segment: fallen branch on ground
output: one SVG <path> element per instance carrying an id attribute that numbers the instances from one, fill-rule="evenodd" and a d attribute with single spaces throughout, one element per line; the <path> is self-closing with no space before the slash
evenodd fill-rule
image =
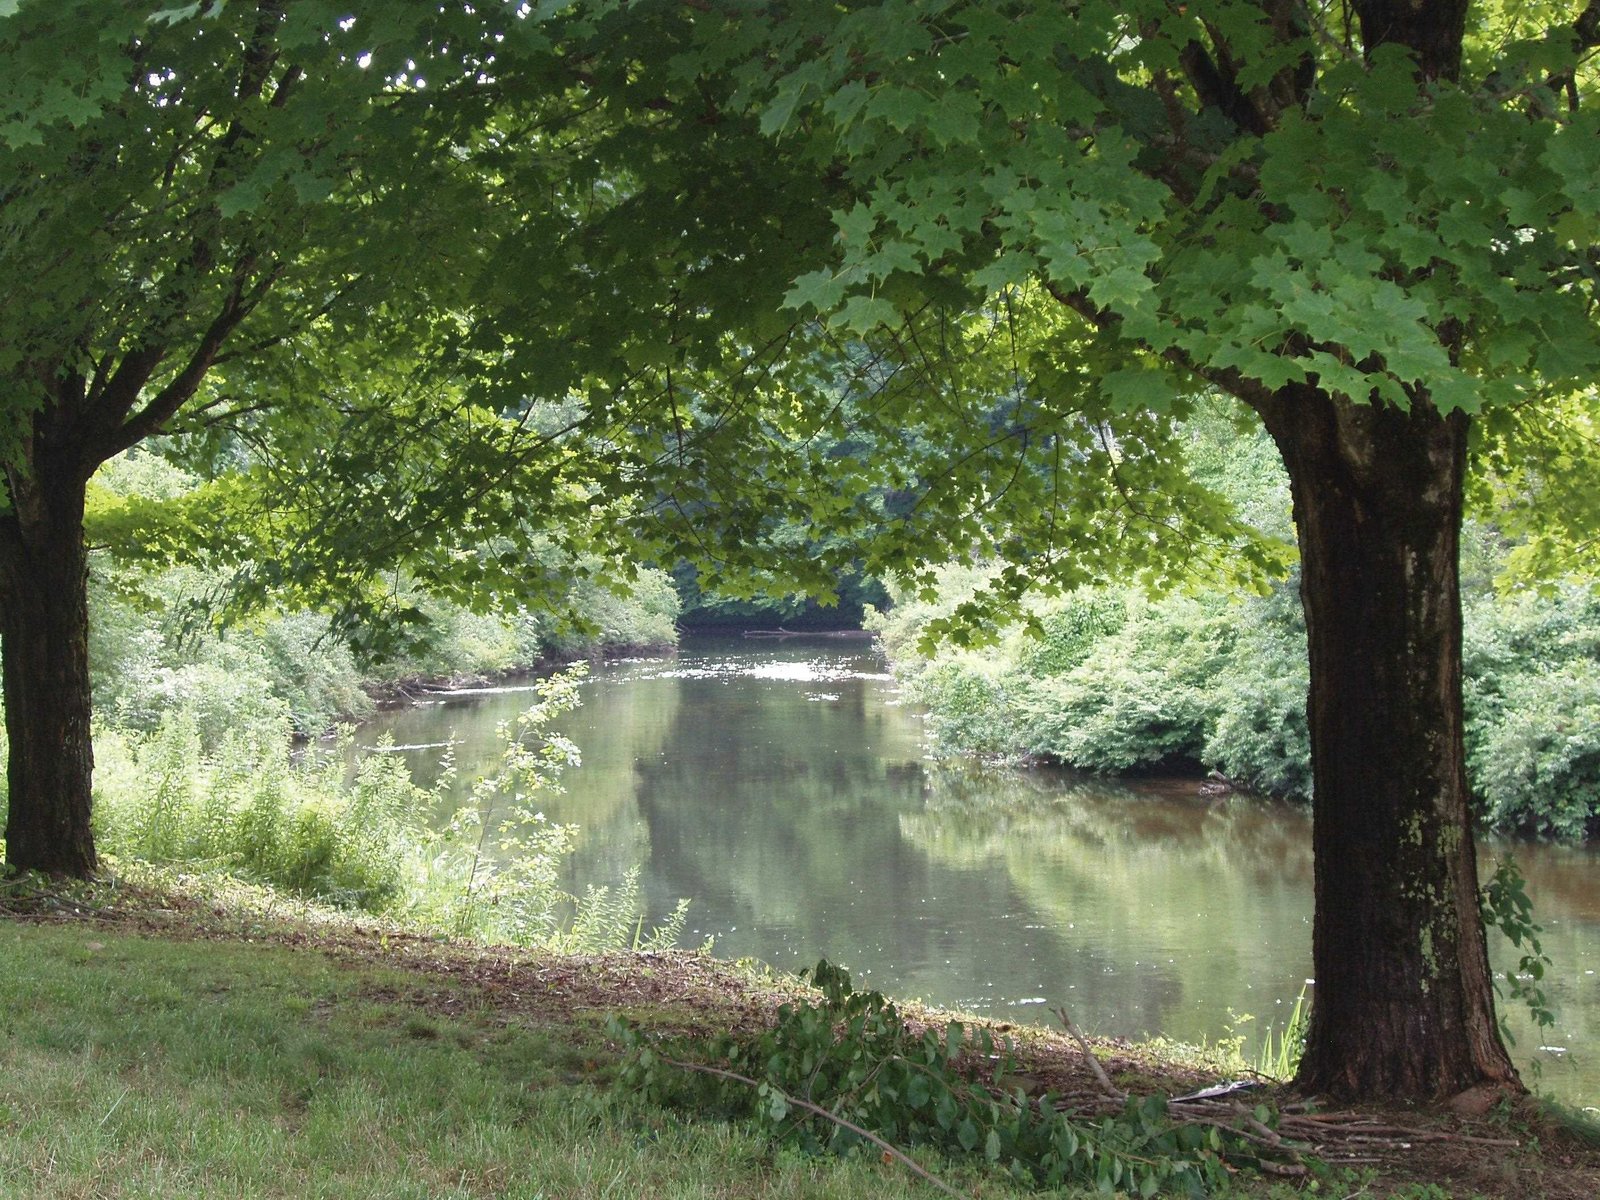
<path id="1" fill-rule="evenodd" d="M 1086 1061 L 1091 1068 L 1103 1091 L 1112 1098 L 1120 1101 L 1127 1098 L 1125 1093 L 1116 1088 L 1088 1044 L 1086 1039 L 1073 1022 L 1064 1007 L 1056 1008 L 1056 1013 L 1068 1033 L 1077 1043 Z"/>
<path id="2" fill-rule="evenodd" d="M 965 1200 L 963 1194 L 933 1175 L 893 1145 L 862 1127 L 818 1105 L 791 1095 L 768 1083 L 768 1091 L 779 1095 L 791 1106 L 811 1112 L 865 1139 L 902 1164 L 924 1180 L 949 1195 Z M 724 1078 L 750 1086 L 754 1089 L 762 1086 L 759 1080 L 721 1068 L 661 1056 L 660 1061 L 676 1068 Z"/>

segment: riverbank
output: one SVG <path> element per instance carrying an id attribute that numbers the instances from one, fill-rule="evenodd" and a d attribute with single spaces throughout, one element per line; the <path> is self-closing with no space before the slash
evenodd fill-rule
<path id="1" fill-rule="evenodd" d="M 669 661 L 636 661 L 596 670 L 579 690 L 584 702 L 555 725 L 582 750 L 582 764 L 536 802 L 551 822 L 579 827 L 561 886 L 571 894 L 620 884 L 634 865 L 647 919 L 659 920 L 681 896 L 691 900 L 681 942 L 798 970 L 826 956 L 875 989 L 1013 1022 L 1052 1024 L 1051 1008 L 1065 1002 L 1085 1030 L 1139 1040 L 1162 1034 L 1185 1042 L 1239 1035 L 1253 1060 L 1310 978 L 1311 828 L 1304 806 L 1240 796 L 1200 796 L 1196 781 L 1145 779 L 1126 784 L 1051 770 L 987 770 L 925 757 L 926 726 L 873 654 L 849 644 L 692 637 Z M 1505 1004 L 1519 1065 L 1549 1093 L 1574 1106 L 1600 1106 L 1600 1065 L 1586 1049 L 1600 1043 L 1600 849 L 1487 840 L 1480 847 L 1484 877 L 1512 853 L 1527 881 L 1551 966 L 1542 983 L 1558 1014 L 1555 1028 L 1535 1028 L 1524 1005 Z M 417 782 L 431 787 L 447 749 L 458 793 L 439 812 L 466 801 L 469 781 L 499 761 L 498 729 L 533 701 L 529 693 L 480 694 L 388 715 L 362 732 L 363 745 L 390 739 Z M 1518 948 L 1491 934 L 1497 972 L 1516 969 Z"/>
<path id="2" fill-rule="evenodd" d="M 58 891 L 14 885 L 0 902 L 0 934 L 9 968 L 0 981 L 9 1068 L 0 1082 L 0 1193 L 21 1196 L 500 1197 L 681 1196 L 858 1198 L 934 1195 L 930 1187 L 875 1155 L 842 1162 L 774 1153 L 745 1133 L 642 1104 L 611 1089 L 619 1058 L 604 1029 L 613 1014 L 656 1032 L 758 1031 L 782 1002 L 806 995 L 798 981 L 690 953 L 562 956 L 417 937 L 379 922 L 338 917 L 261 892 L 204 890 L 177 878 Z M 1473 1119 L 1370 1110 L 1349 1116 L 1409 1131 L 1408 1139 L 1375 1134 L 1339 1152 L 1364 1159 L 1322 1177 L 1340 1195 L 1590 1197 L 1600 1191 L 1600 1156 L 1528 1108 Z M 1104 1041 L 1093 1044 L 1114 1085 L 1132 1092 L 1181 1094 L 1215 1077 L 1195 1055 Z M 1019 1078 L 1059 1092 L 1091 1092 L 1096 1085 L 1081 1051 L 1064 1035 L 998 1024 L 996 1030 L 1019 1041 Z M 961 1193 L 1000 1199 L 1022 1194 L 1008 1181 L 966 1163 L 916 1156 Z M 1284 1182 L 1241 1176 L 1249 1195 L 1290 1195 Z M 912 1008 L 914 1018 L 941 1023 L 946 1014 Z"/>
<path id="3" fill-rule="evenodd" d="M 390 712 L 422 702 L 449 698 L 453 694 L 469 689 L 516 685 L 543 678 L 580 662 L 597 664 L 639 657 L 668 658 L 678 652 L 675 642 L 655 642 L 644 644 L 598 644 L 582 652 L 545 656 L 534 662 L 496 671 L 466 671 L 447 674 L 418 674 L 392 679 L 363 681 L 361 689 L 378 712 Z M 339 718 L 340 722 L 360 721 L 348 713 Z"/>
<path id="4" fill-rule="evenodd" d="M 1258 596 L 1216 587 L 1152 598 L 1136 586 L 1106 586 L 1033 599 L 1024 607 L 1027 621 L 967 644 L 943 636 L 951 620 L 989 584 L 992 568 L 948 567 L 932 592 L 901 595 L 893 608 L 870 619 L 907 698 L 924 706 L 935 753 L 997 760 L 1050 762 L 1108 777 L 1197 766 L 1242 791 L 1306 801 L 1313 791 L 1306 709 L 1309 680 L 1304 620 L 1294 576 Z M 1494 558 L 1479 544 L 1463 600 L 1463 681 L 1466 764 L 1475 811 L 1485 831 L 1579 844 L 1600 837 L 1600 678 L 1594 651 L 1600 643 L 1600 591 L 1582 580 L 1502 593 L 1489 586 Z"/>

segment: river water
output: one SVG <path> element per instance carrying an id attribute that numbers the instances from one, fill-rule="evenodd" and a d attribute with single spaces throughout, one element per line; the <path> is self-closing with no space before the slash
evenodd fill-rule
<path id="1" fill-rule="evenodd" d="M 1309 816 L 1304 808 L 1252 798 L 1203 796 L 1196 780 L 1101 781 L 1049 770 L 989 771 L 940 766 L 926 758 L 921 716 L 901 700 L 882 660 L 864 641 L 797 639 L 689 639 L 675 658 L 614 662 L 596 670 L 581 688 L 583 704 L 558 724 L 581 748 L 583 764 L 565 775 L 566 793 L 544 801 L 547 817 L 580 826 L 567 885 L 614 884 L 637 865 L 652 918 L 670 912 L 679 896 L 692 900 L 684 946 L 713 939 L 716 954 L 797 969 L 824 957 L 848 967 L 861 985 L 1006 1021 L 1048 1023 L 1061 1005 L 1090 1033 L 1193 1042 L 1280 1026 L 1310 974 L 1312 883 Z M 1534 1085 L 1570 1103 L 1600 1106 L 1600 855 L 1595 850 L 1486 841 L 1481 852 L 1485 875 L 1497 854 L 1515 848 L 1555 967 L 1544 983 L 1557 1011 L 1557 1027 L 1538 1032 L 1510 1010 L 1516 1057 Z M 530 705 L 526 688 L 476 692 L 382 716 L 360 732 L 364 745 L 390 735 L 423 783 L 435 776 L 443 742 L 452 742 L 462 790 L 500 754 L 494 727 Z M 1515 957 L 1495 947 L 1499 967 Z"/>

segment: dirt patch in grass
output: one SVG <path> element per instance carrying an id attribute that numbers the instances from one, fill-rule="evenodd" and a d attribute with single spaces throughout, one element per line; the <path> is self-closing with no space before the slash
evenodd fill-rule
<path id="1" fill-rule="evenodd" d="M 772 1024 L 778 1005 L 817 996 L 797 978 L 692 952 L 565 955 L 453 942 L 249 894 L 223 896 L 180 880 L 168 888 L 118 884 L 52 889 L 16 885 L 0 892 L 0 918 L 24 922 L 74 922 L 130 934 L 180 939 L 258 942 L 323 954 L 364 973 L 363 997 L 416 1010 L 416 1029 L 432 1031 L 427 1020 L 469 1018 L 498 1024 L 573 1028 L 573 1040 L 598 1045 L 604 1020 L 615 1014 L 662 1034 L 697 1036 L 758 1031 Z M 1409 1196 L 1515 1197 L 1531 1200 L 1591 1200 L 1600 1194 L 1600 1151 L 1587 1132 L 1530 1099 L 1502 1102 L 1480 1117 L 1409 1107 L 1330 1108 L 1268 1084 L 1241 1095 L 1192 1102 L 1183 1112 L 1224 1118 L 1266 1101 L 1282 1113 L 1279 1128 L 1261 1133 L 1311 1147 L 1299 1158 L 1320 1160 L 1338 1172 L 1338 1195 L 1387 1196 L 1402 1188 Z M 1063 1033 L 1029 1026 L 988 1023 L 1015 1046 L 1016 1070 L 1002 1082 L 1034 1094 L 1053 1092 L 1087 1114 L 1120 1108 L 1079 1044 Z M 1185 1097 L 1220 1081 L 1204 1062 L 1117 1041 L 1090 1038 L 1088 1045 L 1115 1091 Z M 912 1025 L 944 1026 L 954 1015 L 910 1003 L 900 1008 Z M 1275 1157 L 1292 1163 L 1294 1153 L 1275 1152 Z"/>

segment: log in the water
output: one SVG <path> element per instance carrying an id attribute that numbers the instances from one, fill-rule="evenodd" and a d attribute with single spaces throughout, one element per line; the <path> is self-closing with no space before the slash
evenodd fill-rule
<path id="1" fill-rule="evenodd" d="M 780 627 L 775 630 L 743 630 L 742 635 L 746 638 L 772 638 L 809 637 L 839 639 L 866 639 L 873 636 L 871 632 L 866 630 L 806 631 L 791 631 Z"/>

